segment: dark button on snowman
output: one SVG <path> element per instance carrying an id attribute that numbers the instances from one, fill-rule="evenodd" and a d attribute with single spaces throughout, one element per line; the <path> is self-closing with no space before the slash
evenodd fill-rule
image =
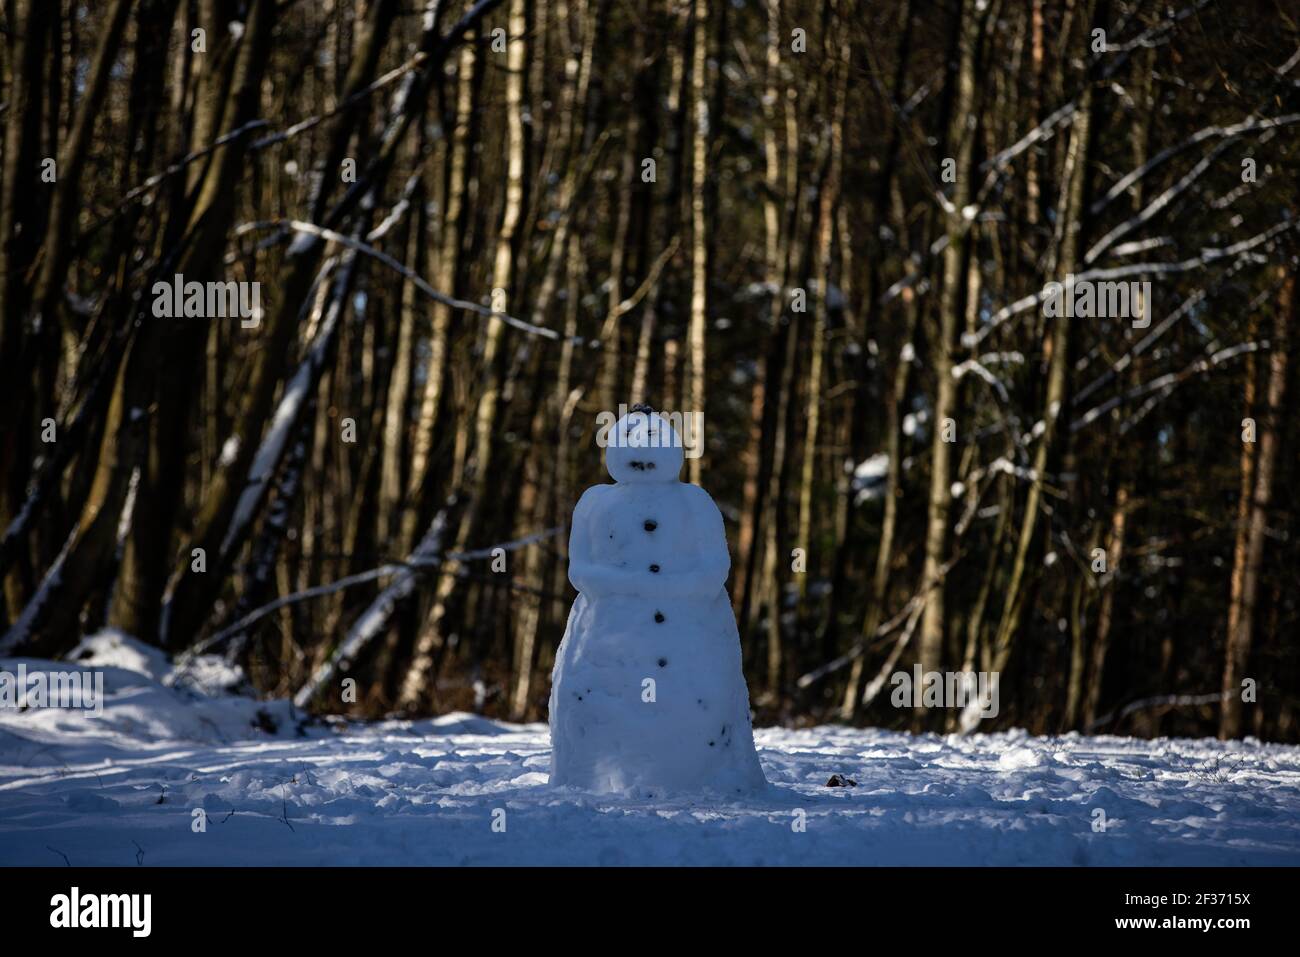
<path id="1" fill-rule="evenodd" d="M 680 438 L 666 419 L 639 405 L 612 428 L 606 450 L 606 466 L 615 483 L 589 487 L 574 509 L 569 549 L 569 579 L 578 592 L 556 660 L 550 702 L 550 724 L 553 747 L 551 783 L 595 792 L 650 797 L 686 792 L 747 793 L 766 785 L 753 743 L 737 628 L 725 587 L 730 562 L 721 514 L 705 490 L 676 480 L 684 460 Z"/>

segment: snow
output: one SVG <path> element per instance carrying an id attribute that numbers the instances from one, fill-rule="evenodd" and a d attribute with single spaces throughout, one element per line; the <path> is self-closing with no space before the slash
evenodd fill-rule
<path id="1" fill-rule="evenodd" d="M 255 452 L 244 486 L 222 542 L 221 550 L 224 555 L 239 543 L 245 530 L 255 517 L 259 506 L 317 382 L 342 311 L 337 300 L 331 300 L 323 325 L 317 332 L 305 357 L 286 386 L 261 443 Z M 231 464 L 238 449 L 238 440 L 232 435 L 223 447 L 222 465 Z M 231 449 L 231 458 L 226 460 L 226 449 Z"/>
<path id="2" fill-rule="evenodd" d="M 884 494 L 890 460 L 888 452 L 879 452 L 867 458 L 852 469 L 851 485 L 855 495 L 854 504 L 858 505 L 882 498 Z"/>
<path id="3" fill-rule="evenodd" d="M 902 431 L 904 435 L 910 437 L 917 436 L 920 432 L 921 427 L 928 422 L 929 416 L 929 410 L 923 409 L 918 412 L 909 412 L 904 416 L 902 424 Z"/>
<path id="4" fill-rule="evenodd" d="M 240 440 L 237 435 L 231 434 L 223 444 L 218 463 L 218 467 L 226 467 L 234 463 L 239 453 L 240 444 Z"/>
<path id="5" fill-rule="evenodd" d="M 380 633 L 398 603 L 414 589 L 417 583 L 415 565 L 436 560 L 446 529 L 446 510 L 438 512 L 404 566 L 392 566 L 393 579 L 354 623 L 345 638 L 325 662 L 317 668 L 312 677 L 294 696 L 294 703 L 299 707 L 306 707 L 320 691 L 324 684 L 340 670 L 346 670 L 362 648 Z"/>
<path id="6" fill-rule="evenodd" d="M 74 543 L 77 539 L 78 528 L 74 527 L 57 557 L 46 574 L 36 592 L 28 602 L 19 617 L 10 627 L 8 631 L 0 634 L 0 656 L 26 643 L 38 618 L 43 614 L 53 595 L 57 594 L 62 578 L 65 563 Z"/>
<path id="7" fill-rule="evenodd" d="M 829 726 L 755 731 L 759 756 L 770 787 L 737 799 L 600 797 L 547 784 L 551 745 L 545 724 L 510 725 L 463 713 L 418 721 L 309 721 L 287 701 L 259 701 L 222 690 L 240 684 L 238 673 L 211 660 L 212 680 L 195 687 L 156 650 L 111 632 L 87 641 L 74 662 L 24 660 L 29 670 L 95 668 L 106 673 L 103 714 L 58 709 L 0 710 L 0 865 L 85 865 L 167 865 L 696 864 L 965 865 L 1024 864 L 1079 865 L 1300 864 L 1300 748 L 1258 742 L 1077 736 L 1035 737 L 1021 731 L 960 737 Z M 856 780 L 858 787 L 826 787 L 832 773 Z M 196 808 L 206 816 L 206 832 L 195 832 Z M 5 658 L 0 669 L 14 673 L 20 660 Z"/>
<path id="8" fill-rule="evenodd" d="M 635 411 L 618 420 L 610 434 L 605 463 L 616 482 L 587 488 L 574 512 L 569 550 L 569 579 L 578 591 L 556 659 L 550 701 L 550 724 L 554 748 L 553 780 L 591 792 L 650 798 L 709 791 L 733 796 L 765 786 L 754 748 L 738 631 L 725 585 L 730 563 L 722 516 L 705 489 L 676 480 L 683 463 L 682 444 L 667 419 Z"/>

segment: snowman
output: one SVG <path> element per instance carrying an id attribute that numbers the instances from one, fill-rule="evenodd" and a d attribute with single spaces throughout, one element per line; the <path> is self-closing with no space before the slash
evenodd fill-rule
<path id="1" fill-rule="evenodd" d="M 606 468 L 616 483 L 592 486 L 582 495 L 574 511 L 569 548 L 569 579 L 578 592 L 555 662 L 550 701 L 550 726 L 553 748 L 551 784 L 649 799 L 670 794 L 710 792 L 733 797 L 766 786 L 754 746 L 737 627 L 725 586 L 730 562 L 721 513 L 705 489 L 677 481 L 684 460 L 680 438 L 666 419 L 639 405 L 613 426 L 606 449 Z"/>

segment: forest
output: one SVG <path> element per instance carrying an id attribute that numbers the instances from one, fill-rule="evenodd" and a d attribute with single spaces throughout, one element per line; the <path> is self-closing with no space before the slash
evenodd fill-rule
<path id="1" fill-rule="evenodd" d="M 552 666 L 574 593 L 567 576 L 568 521 L 583 489 L 608 479 L 596 439 L 601 416 L 640 402 L 701 424 L 682 479 L 704 486 L 722 509 L 731 553 L 730 589 L 756 725 L 840 722 L 932 731 L 959 730 L 960 713 L 891 701 L 897 672 L 997 675 L 1001 707 L 980 729 L 1300 740 L 1300 515 L 1287 490 L 1300 484 L 1297 278 L 1300 251 L 1300 8 L 1277 0 L 4 0 L 0 183 L 0 655 L 70 656 L 84 635 L 112 627 L 177 655 L 224 654 L 260 695 L 292 698 L 300 709 L 368 717 L 471 711 L 508 720 L 545 721 Z"/>

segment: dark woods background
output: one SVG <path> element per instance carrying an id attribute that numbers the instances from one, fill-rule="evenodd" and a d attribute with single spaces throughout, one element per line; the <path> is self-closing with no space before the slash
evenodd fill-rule
<path id="1" fill-rule="evenodd" d="M 242 662 L 259 691 L 358 715 L 473 709 L 508 718 L 544 719 L 550 667 L 570 603 L 563 527 L 582 488 L 606 478 L 593 437 L 596 413 L 636 401 L 704 415 L 705 454 L 688 469 L 723 508 L 733 553 L 732 590 L 758 722 L 854 720 L 951 729 L 956 712 L 895 710 L 888 675 L 913 666 L 1002 672 L 1000 727 L 1300 739 L 1297 516 L 1296 313 L 1300 15 L 1281 0 L 767 0 L 103 0 L 5 0 L 0 325 L 4 627 L 0 653 L 66 654 L 86 631 L 112 626 L 178 653 L 197 647 Z M 1045 318 L 1036 297 L 1047 281 L 1101 270 L 1103 278 L 1153 282 L 1146 329 L 1121 319 Z M 184 280 L 259 282 L 263 315 L 254 329 L 233 318 L 154 318 L 154 283 Z M 342 700 L 341 678 L 357 678 L 356 702 Z"/>

